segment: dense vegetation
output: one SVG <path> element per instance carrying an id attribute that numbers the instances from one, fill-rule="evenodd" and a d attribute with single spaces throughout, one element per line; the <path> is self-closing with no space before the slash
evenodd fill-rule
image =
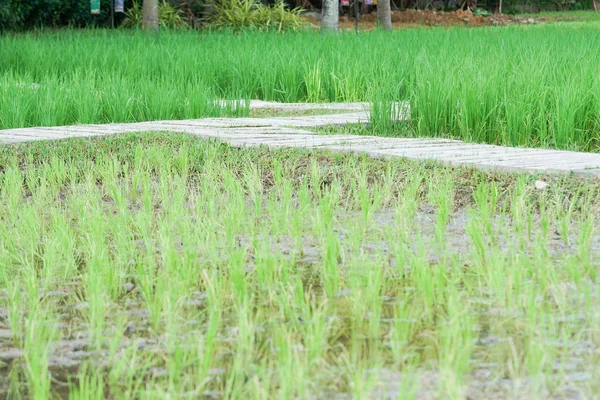
<path id="1" fill-rule="evenodd" d="M 81 0 L 1 0 L 0 5 L 0 30 L 20 30 L 44 27 L 74 26 L 78 27 L 103 26 L 110 26 L 110 0 L 101 0 L 101 11 L 99 15 L 91 15 L 89 1 Z M 505 13 L 571 10 L 592 10 L 592 0 L 503 0 L 503 9 Z M 191 26 L 198 26 L 198 22 L 208 16 L 207 12 L 215 0 L 163 0 L 170 5 L 184 12 L 185 22 Z M 453 10 L 464 5 L 464 1 L 452 0 L 435 0 L 430 2 L 419 0 L 390 0 L 396 9 L 428 8 L 433 5 L 436 9 Z M 469 4 L 478 5 L 477 12 L 485 10 L 495 12 L 499 6 L 499 0 L 485 0 L 475 1 L 471 0 Z M 300 6 L 306 7 L 308 3 L 298 0 L 289 0 L 284 1 L 290 9 Z M 125 0 L 125 8 L 130 9 L 134 7 L 134 0 Z M 313 0 L 309 3 L 318 9 L 321 5 L 322 0 Z M 116 14 L 117 23 L 121 22 L 125 16 L 121 14 Z M 274 4 L 276 0 L 263 0 L 262 4 Z M 227 3 L 223 0 L 218 0 L 217 3 Z M 362 11 L 370 11 L 368 7 Z"/>
<path id="2" fill-rule="evenodd" d="M 95 31 L 22 34 L 0 38 L 0 128 L 161 119 L 196 118 L 218 113 L 211 101 L 218 98 L 253 98 L 291 102 L 351 101 L 362 100 L 383 106 L 373 119 L 380 134 L 415 134 L 430 136 L 450 136 L 478 142 L 580 149 L 594 151 L 598 148 L 600 129 L 600 76 L 596 60 L 600 58 L 600 29 L 592 25 L 549 25 L 544 26 L 468 29 L 411 29 L 391 33 L 373 32 L 356 35 L 347 33 L 325 37 L 309 32 L 287 34 L 167 32 L 148 37 L 137 31 Z M 411 105 L 410 127 L 389 124 L 389 103 L 407 99 Z"/>
<path id="3" fill-rule="evenodd" d="M 72 0 L 2 0 L 0 3 L 0 33 L 4 30 L 20 30 L 44 27 L 54 27 L 69 26 L 76 27 L 99 26 L 110 26 L 110 6 L 111 2 L 106 0 L 100 2 L 101 10 L 100 15 L 92 15 L 90 12 L 90 1 Z M 124 16 L 117 14 L 116 19 L 118 23 Z M 132 6 L 132 0 L 126 0 L 127 7 Z"/>

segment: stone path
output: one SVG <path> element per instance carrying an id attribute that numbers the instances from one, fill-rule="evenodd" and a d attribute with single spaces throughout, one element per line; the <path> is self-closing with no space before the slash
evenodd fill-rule
<path id="1" fill-rule="evenodd" d="M 103 136 L 129 132 L 162 131 L 191 134 L 207 139 L 217 139 L 235 146 L 295 147 L 325 149 L 334 151 L 364 153 L 372 157 L 385 158 L 405 158 L 419 160 L 434 160 L 451 166 L 470 166 L 475 168 L 517 172 L 572 173 L 600 177 L 600 154 L 536 149 L 515 148 L 487 145 L 471 144 L 456 140 L 438 139 L 387 138 L 368 136 L 344 135 L 320 136 L 307 129 L 329 125 L 367 122 L 369 105 L 364 103 L 319 104 L 292 104 L 251 101 L 250 108 L 292 110 L 329 109 L 345 111 L 339 114 L 308 116 L 265 118 L 211 118 L 191 120 L 158 121 L 135 123 L 31 128 L 0 130 L 0 142 L 5 144 L 41 140 L 52 140 L 79 137 Z M 403 103 L 403 117 L 408 119 L 409 111 L 407 105 Z"/>

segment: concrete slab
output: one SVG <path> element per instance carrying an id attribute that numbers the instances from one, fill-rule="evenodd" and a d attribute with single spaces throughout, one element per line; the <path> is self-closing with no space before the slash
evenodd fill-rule
<path id="1" fill-rule="evenodd" d="M 132 123 L 100 124 L 89 124 L 59 127 L 46 127 L 0 130 L 0 143 L 8 144 L 32 141 L 112 135 L 129 132 L 161 131 L 190 134 L 209 140 L 219 140 L 234 146 L 252 146 L 315 148 L 343 152 L 361 153 L 378 158 L 405 158 L 415 160 L 430 160 L 448 165 L 518 172 L 573 173 L 600 177 L 600 154 L 507 147 L 466 143 L 457 140 L 422 138 L 399 138 L 345 135 L 319 135 L 305 129 L 328 125 L 367 122 L 369 117 L 367 103 L 316 104 L 298 104 L 263 102 L 253 100 L 248 107 L 259 109 L 307 110 L 311 109 L 350 110 L 355 111 L 337 114 L 291 117 L 259 118 L 212 118 L 192 120 L 169 120 Z M 402 118 L 408 117 L 410 111 L 407 103 L 398 103 Z M 220 106 L 229 106 L 226 102 Z"/>

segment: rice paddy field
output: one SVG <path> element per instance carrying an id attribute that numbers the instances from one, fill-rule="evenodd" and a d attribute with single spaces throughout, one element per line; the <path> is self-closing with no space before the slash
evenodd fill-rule
<path id="1" fill-rule="evenodd" d="M 187 118 L 231 114 L 213 106 L 214 99 L 257 99 L 287 102 L 316 102 L 369 101 L 374 103 L 373 128 L 380 135 L 411 135 L 453 137 L 471 141 L 499 144 L 597 151 L 600 143 L 600 27 L 593 12 L 586 22 L 472 29 L 460 28 L 408 29 L 391 33 L 379 32 L 346 33 L 328 36 L 306 31 L 281 35 L 254 32 L 232 33 L 165 32 L 150 37 L 136 31 L 79 31 L 37 32 L 0 37 L 0 128 Z M 389 108 L 394 101 L 410 101 L 412 122 L 398 126 L 391 123 Z M 236 115 L 249 112 L 238 108 Z"/>
<path id="2" fill-rule="evenodd" d="M 237 148 L 187 135 L 150 132 L 0 146 L 0 398 L 23 400 L 70 399 L 594 399 L 600 397 L 600 180 L 590 177 L 502 174 L 398 159 L 384 160 L 316 150 Z M 147 36 L 135 31 L 77 31 L 37 32 L 0 37 L 0 128 L 249 115 L 247 107 L 216 107 L 217 99 L 258 99 L 291 102 L 369 101 L 374 105 L 370 125 L 321 129 L 324 134 L 340 133 L 454 137 L 477 142 L 597 151 L 600 143 L 600 29 L 596 22 L 469 29 L 423 29 L 323 36 L 306 31 L 294 34 L 166 32 Z M 411 121 L 396 123 L 390 110 L 395 101 L 410 101 Z"/>
<path id="3" fill-rule="evenodd" d="M 600 182 L 564 177 L 546 177 L 547 188 L 536 189 L 534 176 L 500 175 L 399 160 L 389 161 L 298 150 L 239 149 L 189 136 L 146 133 L 101 139 L 81 139 L 0 147 L 0 397 L 13 399 L 188 398 L 419 399 L 596 398 L 600 366 L 598 277 Z"/>

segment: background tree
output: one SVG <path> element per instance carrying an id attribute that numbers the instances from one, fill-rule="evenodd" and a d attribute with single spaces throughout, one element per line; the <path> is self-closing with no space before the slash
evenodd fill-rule
<path id="1" fill-rule="evenodd" d="M 142 24 L 144 30 L 158 30 L 159 25 L 158 12 L 158 0 L 144 0 L 143 3 L 143 26 Z"/>
<path id="2" fill-rule="evenodd" d="M 323 0 L 322 12 L 321 27 L 321 31 L 337 31 L 338 27 L 339 13 L 339 0 Z"/>
<path id="3" fill-rule="evenodd" d="M 378 0 L 377 7 L 377 12 L 378 22 L 381 27 L 386 30 L 392 30 L 391 9 L 390 0 Z"/>

